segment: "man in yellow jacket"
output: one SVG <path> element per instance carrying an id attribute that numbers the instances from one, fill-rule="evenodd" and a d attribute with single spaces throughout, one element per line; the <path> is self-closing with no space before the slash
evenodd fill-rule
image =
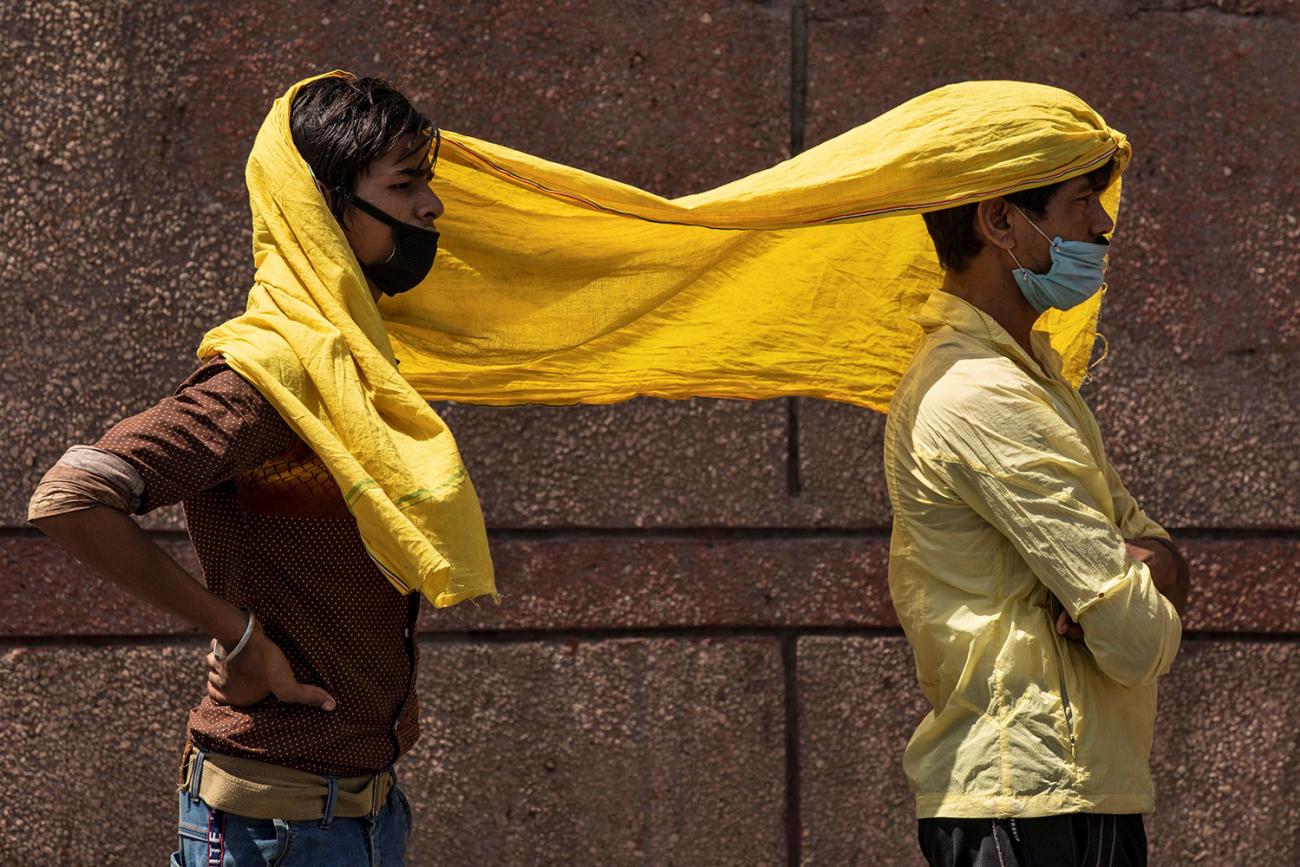
<path id="1" fill-rule="evenodd" d="M 1070 309 L 1101 290 L 1112 220 L 1100 201 L 1115 167 L 1110 163 L 1061 182 L 924 215 L 946 276 L 917 318 L 926 335 L 891 403 L 885 442 L 886 475 L 895 517 L 891 543 L 890 586 L 897 613 L 912 646 L 921 686 L 932 707 L 906 746 L 904 768 L 916 796 L 920 847 L 931 865 L 1127 865 L 1147 863 L 1142 814 L 1153 810 L 1154 792 L 1149 769 L 1158 677 L 1168 671 L 1178 648 L 1189 585 L 1187 563 L 1162 528 L 1143 513 L 1107 461 L 1097 421 L 1061 372 L 1061 359 L 1033 324 L 1047 309 Z"/>

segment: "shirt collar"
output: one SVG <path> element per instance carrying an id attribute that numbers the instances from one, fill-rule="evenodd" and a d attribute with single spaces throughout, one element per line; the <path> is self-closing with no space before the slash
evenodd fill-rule
<path id="1" fill-rule="evenodd" d="M 1032 357 L 993 317 L 961 298 L 937 289 L 931 294 L 914 319 L 928 335 L 944 325 L 982 342 L 1036 375 L 1046 374 L 1053 379 L 1062 379 L 1062 357 L 1051 347 L 1049 333 L 1035 329 L 1031 335 L 1031 344 L 1034 350 Z"/>

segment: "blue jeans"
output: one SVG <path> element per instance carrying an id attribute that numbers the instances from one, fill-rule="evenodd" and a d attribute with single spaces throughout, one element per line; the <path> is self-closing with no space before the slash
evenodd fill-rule
<path id="1" fill-rule="evenodd" d="M 170 867 L 298 867 L 308 865 L 312 867 L 405 867 L 405 849 L 412 828 L 409 804 L 394 780 L 385 804 L 375 815 L 352 818 L 333 817 L 331 807 L 323 819 L 292 821 L 248 818 L 211 809 L 207 804 L 187 790 L 179 792 L 179 849 L 171 856 Z"/>

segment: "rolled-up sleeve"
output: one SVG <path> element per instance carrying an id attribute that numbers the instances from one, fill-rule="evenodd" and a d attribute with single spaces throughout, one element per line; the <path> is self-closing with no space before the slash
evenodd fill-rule
<path id="1" fill-rule="evenodd" d="M 932 418 L 933 451 L 929 456 L 957 496 L 1008 539 L 1036 576 L 1084 629 L 1086 644 L 1100 669 L 1113 680 L 1127 687 L 1148 683 L 1169 670 L 1181 639 L 1181 624 L 1173 606 L 1156 588 L 1147 566 L 1128 557 L 1119 515 L 1112 521 L 1101 504 L 1111 491 L 1110 480 L 1077 431 L 1065 422 L 1052 406 L 1029 391 L 1004 390 L 977 393 Z M 1125 504 L 1130 527 L 1138 527 L 1140 510 Z"/>
<path id="2" fill-rule="evenodd" d="M 31 521 L 99 504 L 138 514 L 178 502 L 255 467 L 290 448 L 297 437 L 264 397 L 254 387 L 219 360 L 201 367 L 175 394 L 111 427 L 93 446 L 73 446 L 45 476 L 28 505 Z"/>
<path id="3" fill-rule="evenodd" d="M 138 506 L 145 482 L 130 464 L 115 454 L 91 446 L 73 445 L 46 473 L 33 493 L 28 505 L 28 520 L 33 521 L 103 505 L 127 513 L 133 513 Z"/>

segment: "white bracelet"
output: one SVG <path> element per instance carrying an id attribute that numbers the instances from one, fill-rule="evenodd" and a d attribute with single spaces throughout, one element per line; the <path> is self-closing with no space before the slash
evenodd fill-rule
<path id="1" fill-rule="evenodd" d="M 253 632 L 255 621 L 253 613 L 250 609 L 242 608 L 240 609 L 247 614 L 248 620 L 244 631 L 240 639 L 234 648 L 228 653 L 224 652 L 219 642 L 214 654 L 218 661 L 228 662 L 234 659 L 244 648 L 248 642 Z"/>

